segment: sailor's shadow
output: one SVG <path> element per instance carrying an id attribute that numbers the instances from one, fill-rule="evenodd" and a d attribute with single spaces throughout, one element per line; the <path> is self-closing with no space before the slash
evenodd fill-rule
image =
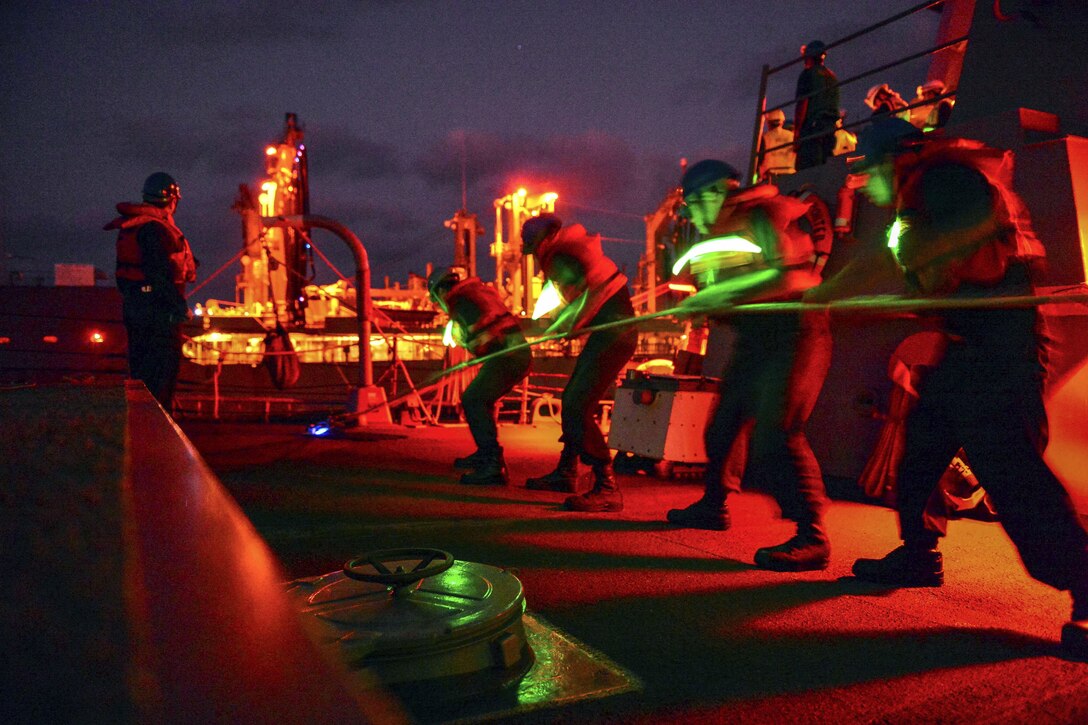
<path id="1" fill-rule="evenodd" d="M 640 698 L 657 705 L 734 697 L 763 696 L 815 690 L 880 680 L 944 669 L 1055 655 L 1058 647 L 1051 641 L 1004 629 L 953 627 L 877 629 L 858 621 L 856 629 L 818 629 L 804 626 L 808 618 L 798 617 L 796 629 L 777 621 L 771 626 L 762 626 L 760 618 L 840 596 L 887 593 L 848 577 L 835 581 L 805 581 L 695 593 L 664 594 L 659 597 L 625 597 L 548 613 L 549 619 L 577 637 L 586 637 L 590 644 L 635 673 L 646 686 Z"/>

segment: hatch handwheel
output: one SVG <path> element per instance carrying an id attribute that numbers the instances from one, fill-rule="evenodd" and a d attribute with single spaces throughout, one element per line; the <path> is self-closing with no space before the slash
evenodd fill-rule
<path id="1" fill-rule="evenodd" d="M 426 548 L 404 548 L 374 551 L 355 558 L 347 562 L 343 568 L 344 575 L 354 580 L 379 583 L 395 587 L 401 587 L 444 572 L 454 564 L 455 560 L 451 554 L 443 550 Z M 397 566 L 391 570 L 386 564 L 397 562 Z"/>

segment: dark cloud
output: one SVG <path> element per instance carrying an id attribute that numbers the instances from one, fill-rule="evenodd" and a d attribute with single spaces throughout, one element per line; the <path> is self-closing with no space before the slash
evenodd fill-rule
<path id="1" fill-rule="evenodd" d="M 151 116 L 117 121 L 106 145 L 108 156 L 118 162 L 131 163 L 141 168 L 164 168 L 179 173 L 196 171 L 241 180 L 263 173 L 261 152 L 265 145 L 278 142 L 282 137 L 282 129 L 269 121 L 268 114 L 238 111 L 205 123 Z M 392 177 L 399 173 L 401 164 L 392 145 L 374 142 L 344 128 L 304 125 L 305 141 L 309 149 L 309 161 L 311 172 L 349 182 Z"/>
<path id="2" fill-rule="evenodd" d="M 420 225 L 419 219 L 409 211 L 402 207 L 391 203 L 379 203 L 357 198 L 333 199 L 323 206 L 328 214 L 344 223 L 361 237 L 371 238 L 394 239 L 404 234 L 406 230 L 417 230 Z"/>
<path id="3" fill-rule="evenodd" d="M 200 123 L 186 119 L 175 120 L 157 116 L 118 120 L 113 126 L 106 144 L 106 154 L 115 161 L 133 163 L 145 168 L 166 168 L 181 173 L 199 170 L 215 175 L 246 178 L 261 171 L 258 153 L 264 144 L 277 140 L 277 133 L 273 133 L 266 119 L 248 119 L 242 114 L 232 114 Z"/>
<path id="4" fill-rule="evenodd" d="M 400 172 L 401 164 L 394 146 L 380 143 L 364 138 L 354 132 L 344 128 L 311 126 L 306 131 L 306 141 L 309 151 L 309 162 L 311 171 L 335 175 L 346 181 L 359 181 L 392 177 Z"/>
<path id="5" fill-rule="evenodd" d="M 540 189 L 548 188 L 588 203 L 599 203 L 637 175 L 637 156 L 625 140 L 597 131 L 590 131 L 572 136 L 535 137 L 524 135 L 508 135 L 475 131 L 454 131 L 421 153 L 415 161 L 414 170 L 428 183 L 439 188 L 460 185 L 463 153 L 465 177 L 470 187 L 480 187 L 499 195 L 508 193 L 521 184 Z"/>
<path id="6" fill-rule="evenodd" d="M 359 237 L 367 251 L 371 266 L 377 274 L 391 266 L 403 267 L 406 262 L 410 267 L 422 269 L 426 262 L 449 249 L 450 232 L 443 227 L 441 219 L 420 217 L 395 204 L 370 202 L 362 195 L 352 195 L 352 189 L 341 189 L 338 197 L 323 200 L 320 213 L 343 224 Z M 345 274 L 354 268 L 345 245 L 328 235 L 323 234 L 314 240 Z"/>
<path id="7" fill-rule="evenodd" d="M 147 26 L 161 41 L 174 45 L 193 45 L 205 48 L 250 43 L 275 43 L 296 44 L 301 42 L 342 37 L 347 33 L 343 18 L 357 12 L 361 4 L 339 0 L 330 0 L 301 7 L 298 3 L 284 0 L 242 0 L 229 3 L 216 3 L 212 5 L 194 5 L 187 3 L 159 4 Z"/>
<path id="8" fill-rule="evenodd" d="M 38 265 L 51 269 L 54 262 L 85 262 L 84 252 L 94 250 L 101 242 L 105 235 L 97 233 L 110 218 L 111 209 L 102 211 L 100 219 L 96 218 L 91 225 L 73 217 L 39 214 L 22 217 L 7 215 L 0 217 L 0 234 L 5 241 L 22 242 L 17 246 L 5 251 L 5 259 L 9 265 L 26 268 Z M 111 261 L 114 250 L 112 246 L 102 251 L 95 263 Z M 79 258 L 73 258 L 72 249 L 82 250 Z"/>

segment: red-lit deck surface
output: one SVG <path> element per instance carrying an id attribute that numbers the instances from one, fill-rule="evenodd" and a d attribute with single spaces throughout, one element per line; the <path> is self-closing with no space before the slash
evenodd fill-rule
<path id="1" fill-rule="evenodd" d="M 506 489 L 459 486 L 449 461 L 472 448 L 465 427 L 431 428 L 374 427 L 355 429 L 350 440 L 308 438 L 300 425 L 228 425 L 189 421 L 181 425 L 293 577 L 333 571 L 356 554 L 375 549 L 411 546 L 442 547 L 461 559 L 517 569 L 530 609 L 633 673 L 643 683 L 640 691 L 523 715 L 519 721 L 620 722 L 1088 722 L 1088 666 L 1058 657 L 1058 631 L 1070 612 L 1070 598 L 1029 578 L 998 524 L 954 521 L 944 546 L 947 582 L 943 588 L 889 591 L 865 586 L 848 577 L 856 557 L 881 555 L 897 544 L 894 513 L 884 508 L 837 500 L 829 513 L 834 555 L 828 571 L 793 575 L 759 571 L 750 564 L 755 548 L 788 539 L 791 526 L 775 518 L 773 504 L 758 494 L 741 494 L 733 504 L 734 528 L 724 533 L 675 529 L 663 521 L 666 509 L 693 501 L 700 491 L 696 482 L 665 482 L 643 477 L 621 477 L 627 508 L 620 514 L 580 515 L 560 511 L 561 495 L 526 491 L 521 482 L 553 465 L 558 450 L 556 426 L 500 428 L 515 485 Z"/>

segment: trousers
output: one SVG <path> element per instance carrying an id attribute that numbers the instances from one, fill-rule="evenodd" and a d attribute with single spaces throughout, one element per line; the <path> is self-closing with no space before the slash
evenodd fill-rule
<path id="1" fill-rule="evenodd" d="M 611 452 L 595 419 L 598 403 L 636 351 L 638 334 L 634 325 L 591 333 L 587 338 L 562 394 L 561 440 L 568 451 L 581 457 L 582 462 L 589 465 L 611 462 Z M 610 298 L 588 324 L 592 326 L 633 316 L 633 309 L 627 289 L 623 288 Z"/>
<path id="2" fill-rule="evenodd" d="M 500 449 L 497 432 L 496 410 L 499 403 L 529 371 L 532 355 L 530 349 L 526 348 L 500 356 L 483 363 L 475 377 L 461 395 L 463 413 L 471 434 L 478 450 L 485 453 L 497 453 Z M 524 338 L 519 335 L 509 339 L 507 344 L 512 345 L 524 342 Z"/>
<path id="3" fill-rule="evenodd" d="M 1043 460 L 1048 432 L 1042 378 L 1030 325 L 1015 323 L 1024 311 L 991 311 L 977 317 L 984 333 L 951 342 L 942 362 L 923 379 L 917 404 L 906 421 L 905 453 L 899 471 L 897 506 L 901 537 L 908 543 L 934 547 L 940 534 L 926 527 L 924 517 L 925 504 L 957 450 L 962 447 L 970 460 L 971 468 L 992 499 L 1003 527 L 1017 548 L 1028 571 L 1035 578 L 1054 587 L 1088 593 L 1088 534 L 1081 524 L 1068 493 Z"/>
<path id="4" fill-rule="evenodd" d="M 127 335 L 129 373 L 131 378 L 142 381 L 151 393 L 167 412 L 171 411 L 180 366 L 182 342 L 179 323 L 167 312 L 156 307 L 140 296 L 126 294 L 123 298 L 123 319 Z"/>
<path id="5" fill-rule="evenodd" d="M 830 365 L 831 341 L 828 318 L 823 312 L 798 315 L 745 315 L 735 319 L 736 335 L 733 354 L 722 377 L 719 400 L 704 434 L 708 461 L 705 479 L 705 499 L 713 505 L 723 504 L 728 493 L 723 476 L 734 442 L 750 428 L 746 478 L 761 485 L 776 499 L 783 517 L 804 524 L 820 523 L 828 503 L 821 470 L 805 434 L 805 425 L 814 407 Z"/>

